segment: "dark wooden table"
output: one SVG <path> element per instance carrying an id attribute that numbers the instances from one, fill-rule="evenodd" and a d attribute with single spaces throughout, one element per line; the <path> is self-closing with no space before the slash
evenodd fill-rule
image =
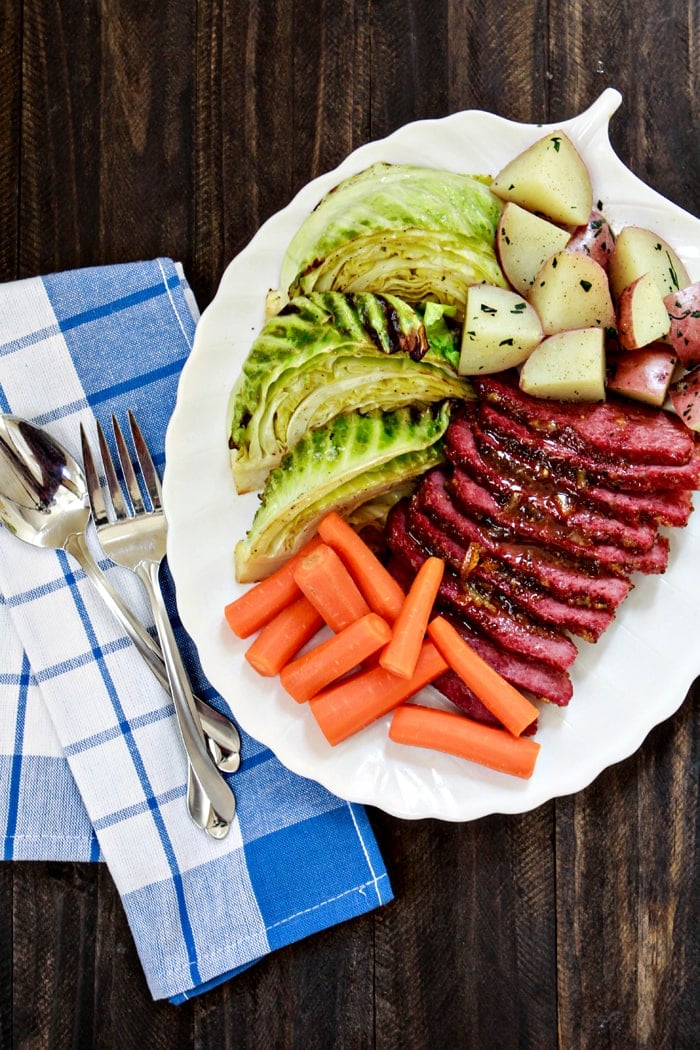
<path id="1" fill-rule="evenodd" d="M 168 0 L 3 0 L 0 9 L 0 280 L 68 268 L 166 255 L 182 260 L 202 306 L 211 300 L 225 265 L 263 222 L 312 177 L 336 165 L 351 149 L 415 119 L 480 107 L 519 121 L 557 121 L 575 115 L 611 84 L 625 95 L 610 136 L 619 155 L 645 181 L 696 215 L 700 213 L 698 0 L 648 0 L 637 5 L 601 0 L 499 4 L 489 0 Z M 698 891 L 698 699 L 692 690 L 677 715 L 653 730 L 637 754 L 603 773 L 588 789 L 520 816 L 494 816 L 463 825 L 402 821 L 370 811 L 395 887 L 396 903 L 269 957 L 234 981 L 182 1007 L 151 1003 L 120 904 L 106 867 L 86 864 L 22 863 L 0 865 L 0 1047 L 200 1047 L 561 1048 L 594 1047 L 684 1050 L 700 1046 Z"/>

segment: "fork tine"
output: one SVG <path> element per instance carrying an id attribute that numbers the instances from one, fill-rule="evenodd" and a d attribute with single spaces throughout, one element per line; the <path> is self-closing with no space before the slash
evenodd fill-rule
<path id="1" fill-rule="evenodd" d="M 107 483 L 112 501 L 114 512 L 117 519 L 122 520 L 130 516 L 115 470 L 111 454 L 102 428 L 98 420 L 97 425 L 98 440 Z"/>
<path id="2" fill-rule="evenodd" d="M 130 456 L 129 450 L 116 417 L 112 415 L 112 423 L 122 474 L 127 488 L 134 512 L 138 514 L 145 513 L 146 509 Z"/>
<path id="3" fill-rule="evenodd" d="M 149 450 L 141 431 L 131 410 L 128 410 L 128 417 L 133 443 L 148 493 L 154 510 L 161 510 L 162 497 L 160 480 Z"/>
<path id="4" fill-rule="evenodd" d="M 99 527 L 108 523 L 109 519 L 104 495 L 95 464 L 91 447 L 82 422 L 80 428 L 80 433 L 83 461 L 89 500 L 95 525 Z"/>

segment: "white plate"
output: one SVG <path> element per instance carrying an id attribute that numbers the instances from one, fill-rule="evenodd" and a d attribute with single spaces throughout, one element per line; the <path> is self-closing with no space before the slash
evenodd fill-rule
<path id="1" fill-rule="evenodd" d="M 184 368 L 166 445 L 165 503 L 170 525 L 168 551 L 182 621 L 196 644 L 206 676 L 228 702 L 244 730 L 268 746 L 293 771 L 313 779 L 347 800 L 367 803 L 404 818 L 474 819 L 495 812 L 522 812 L 588 785 L 604 768 L 634 753 L 652 727 L 675 712 L 700 668 L 694 636 L 700 608 L 700 519 L 674 534 L 669 570 L 663 577 L 640 578 L 612 626 L 595 646 L 583 644 L 573 670 L 574 697 L 566 710 L 544 704 L 538 734 L 542 747 L 535 773 L 528 782 L 489 771 L 459 759 L 394 744 L 387 739 L 388 717 L 334 749 L 327 744 L 306 707 L 291 700 L 276 682 L 257 677 L 242 657 L 245 645 L 231 634 L 223 619 L 223 606 L 242 591 L 234 581 L 232 549 L 251 523 L 257 497 L 237 497 L 229 469 L 226 422 L 229 393 L 253 339 L 262 325 L 265 292 L 277 286 L 282 254 L 295 231 L 323 194 L 342 179 L 376 161 L 415 163 L 473 173 L 495 173 L 504 163 L 544 133 L 544 125 L 519 125 L 477 110 L 408 125 L 383 140 L 360 147 L 335 170 L 309 183 L 285 209 L 270 219 L 226 270 L 214 301 L 202 316 L 191 357 Z M 608 88 L 587 112 L 561 124 L 580 149 L 591 171 L 594 188 L 615 228 L 634 222 L 657 230 L 677 249 L 695 281 L 700 278 L 700 222 L 647 187 L 620 162 L 608 142 L 608 122 L 622 100 L 618 92 Z"/>

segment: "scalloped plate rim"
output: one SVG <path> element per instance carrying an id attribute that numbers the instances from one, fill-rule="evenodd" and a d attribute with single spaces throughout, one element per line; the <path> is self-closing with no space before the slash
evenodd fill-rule
<path id="1" fill-rule="evenodd" d="M 696 673 L 688 647 L 678 646 L 679 631 L 699 610 L 694 598 L 700 584 L 700 523 L 677 532 L 667 576 L 642 579 L 597 647 L 583 645 L 572 674 L 576 691 L 568 709 L 543 705 L 539 735 L 543 747 L 534 776 L 524 783 L 446 756 L 399 747 L 386 740 L 387 717 L 335 750 L 327 746 L 308 711 L 300 710 L 278 685 L 258 678 L 243 659 L 243 646 L 223 623 L 222 606 L 241 590 L 233 580 L 232 543 L 248 525 L 256 497 L 236 497 L 228 468 L 225 426 L 230 385 L 262 320 L 265 292 L 273 285 L 286 244 L 304 215 L 336 181 L 378 159 L 423 158 L 422 164 L 434 165 L 424 154 L 426 136 L 448 156 L 455 135 L 466 139 L 486 123 L 502 131 L 490 156 L 507 158 L 549 129 L 564 128 L 580 146 L 594 176 L 623 189 L 632 199 L 604 203 L 614 223 L 629 222 L 642 208 L 664 217 L 663 236 L 670 225 L 685 238 L 666 236 L 680 251 L 694 280 L 700 278 L 700 221 L 644 183 L 619 160 L 608 140 L 608 122 L 620 104 L 622 95 L 610 87 L 584 112 L 564 122 L 523 125 L 481 110 L 470 110 L 431 120 L 416 121 L 353 151 L 334 169 L 305 184 L 287 206 L 265 221 L 246 247 L 227 265 L 215 298 L 199 320 L 193 349 L 180 378 L 176 405 L 167 431 L 164 501 L 169 521 L 168 559 L 176 586 L 179 615 L 196 646 L 205 675 L 228 703 L 243 729 L 272 750 L 291 771 L 315 780 L 342 799 L 374 806 L 402 819 L 437 818 L 452 821 L 473 820 L 492 813 L 520 813 L 587 787 L 604 769 L 634 754 L 650 730 L 678 710 Z M 634 682 L 640 689 L 649 678 L 648 660 L 659 657 L 664 664 L 663 689 L 626 718 L 620 716 L 621 698 L 607 706 L 594 697 L 592 705 L 602 737 L 601 750 L 579 762 L 564 759 L 591 735 L 580 735 L 590 714 L 581 705 L 597 686 L 628 696 Z M 657 654 L 649 636 L 650 603 L 665 611 L 688 611 L 661 628 L 672 657 L 664 662 L 666 650 Z M 615 675 L 636 650 L 642 641 L 646 657 L 623 688 Z M 459 164 L 461 154 L 453 159 L 455 169 L 484 171 L 487 165 Z M 240 329 L 231 330 L 231 314 L 240 320 Z M 559 764 L 551 767 L 559 741 Z"/>

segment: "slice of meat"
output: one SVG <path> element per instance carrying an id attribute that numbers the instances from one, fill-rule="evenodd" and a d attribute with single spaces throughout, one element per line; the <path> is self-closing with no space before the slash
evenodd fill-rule
<path id="1" fill-rule="evenodd" d="M 458 510 L 447 491 L 447 481 L 444 471 L 438 468 L 430 472 L 423 480 L 415 497 L 416 505 L 429 516 L 434 518 L 468 547 L 475 547 L 478 558 L 487 554 L 502 561 L 512 571 L 569 603 L 603 609 L 614 609 L 627 595 L 632 587 L 631 580 L 604 573 L 593 575 L 585 568 L 534 544 L 514 543 L 493 534 L 484 525 Z"/>
<path id="2" fill-rule="evenodd" d="M 492 640 L 481 635 L 462 620 L 448 615 L 454 626 L 475 650 L 482 659 L 514 686 L 530 694 L 537 699 L 545 700 L 559 706 L 566 706 L 573 695 L 572 682 L 567 672 L 549 666 L 520 654 L 507 650 Z M 407 592 L 415 573 L 401 558 L 394 557 L 389 564 L 390 570 Z M 442 688 L 453 676 L 448 672 L 432 683 L 453 700 L 454 685 L 448 692 Z"/>
<path id="3" fill-rule="evenodd" d="M 504 728 L 502 724 L 485 706 L 479 698 L 454 671 L 447 671 L 431 684 L 468 717 L 483 724 L 499 728 Z"/>
<path id="4" fill-rule="evenodd" d="M 636 570 L 648 574 L 663 573 L 667 566 L 669 549 L 667 537 L 657 536 L 653 546 L 649 551 L 635 553 L 610 544 L 595 544 L 588 542 L 584 536 L 573 532 L 550 521 L 531 522 L 503 508 L 489 490 L 480 485 L 460 469 L 455 469 L 447 487 L 457 503 L 469 513 L 488 520 L 492 524 L 505 532 L 503 538 L 539 543 L 554 548 L 575 559 L 587 562 L 597 571 L 604 569 L 615 574 L 628 575 Z"/>
<path id="5" fill-rule="evenodd" d="M 678 417 L 662 410 L 609 396 L 604 402 L 595 404 L 544 400 L 533 397 L 520 390 L 515 377 L 509 380 L 502 376 L 481 376 L 474 379 L 474 387 L 479 397 L 496 404 L 513 417 L 535 431 L 579 451 L 589 451 L 613 461 L 623 458 L 631 462 L 681 465 L 689 462 L 695 445 L 693 434 Z"/>
<path id="6" fill-rule="evenodd" d="M 415 501 L 407 509 L 407 525 L 412 535 L 431 553 L 444 559 L 458 577 L 482 583 L 497 590 L 509 602 L 522 609 L 542 622 L 577 635 L 595 643 L 612 621 L 615 612 L 570 604 L 547 593 L 497 559 L 476 554 L 434 521 L 420 511 Z"/>
<path id="7" fill-rule="evenodd" d="M 505 469 L 502 462 L 497 468 L 481 455 L 475 438 L 472 414 L 467 411 L 455 417 L 448 429 L 446 437 L 446 452 L 450 461 L 492 492 L 507 508 L 508 512 L 531 522 L 551 522 L 593 543 L 611 543 L 635 551 L 649 550 L 655 542 L 656 528 L 649 521 L 633 523 L 590 508 L 578 496 L 559 491 L 551 479 L 530 478 L 526 483 Z"/>
<path id="8" fill-rule="evenodd" d="M 590 453 L 581 452 L 535 432 L 490 403 L 479 402 L 479 422 L 483 428 L 497 435 L 515 449 L 541 464 L 541 471 L 554 464 L 559 471 L 565 471 L 580 486 L 592 484 L 610 486 L 634 492 L 654 492 L 660 489 L 681 489 L 692 490 L 700 487 L 700 445 L 694 445 L 691 459 L 684 465 L 633 463 L 623 460 L 607 461 Z"/>
<path id="9" fill-rule="evenodd" d="M 438 597 L 438 603 L 505 648 L 565 671 L 577 657 L 576 645 L 564 633 L 544 625 L 501 600 L 495 590 L 482 584 L 477 586 L 461 580 L 448 571 L 443 578 Z M 391 551 L 406 562 L 416 573 L 428 556 L 416 539 L 410 535 L 406 522 L 406 505 L 402 503 L 392 509 L 387 521 L 387 540 Z"/>
<path id="10" fill-rule="evenodd" d="M 693 508 L 691 492 L 683 489 L 633 493 L 594 484 L 577 474 L 572 475 L 556 464 L 532 458 L 503 442 L 496 433 L 483 429 L 479 422 L 472 419 L 471 428 L 477 449 L 482 459 L 493 470 L 514 478 L 526 487 L 532 484 L 550 485 L 556 494 L 570 495 L 603 513 L 631 524 L 646 521 L 659 525 L 681 527 L 687 524 Z"/>

